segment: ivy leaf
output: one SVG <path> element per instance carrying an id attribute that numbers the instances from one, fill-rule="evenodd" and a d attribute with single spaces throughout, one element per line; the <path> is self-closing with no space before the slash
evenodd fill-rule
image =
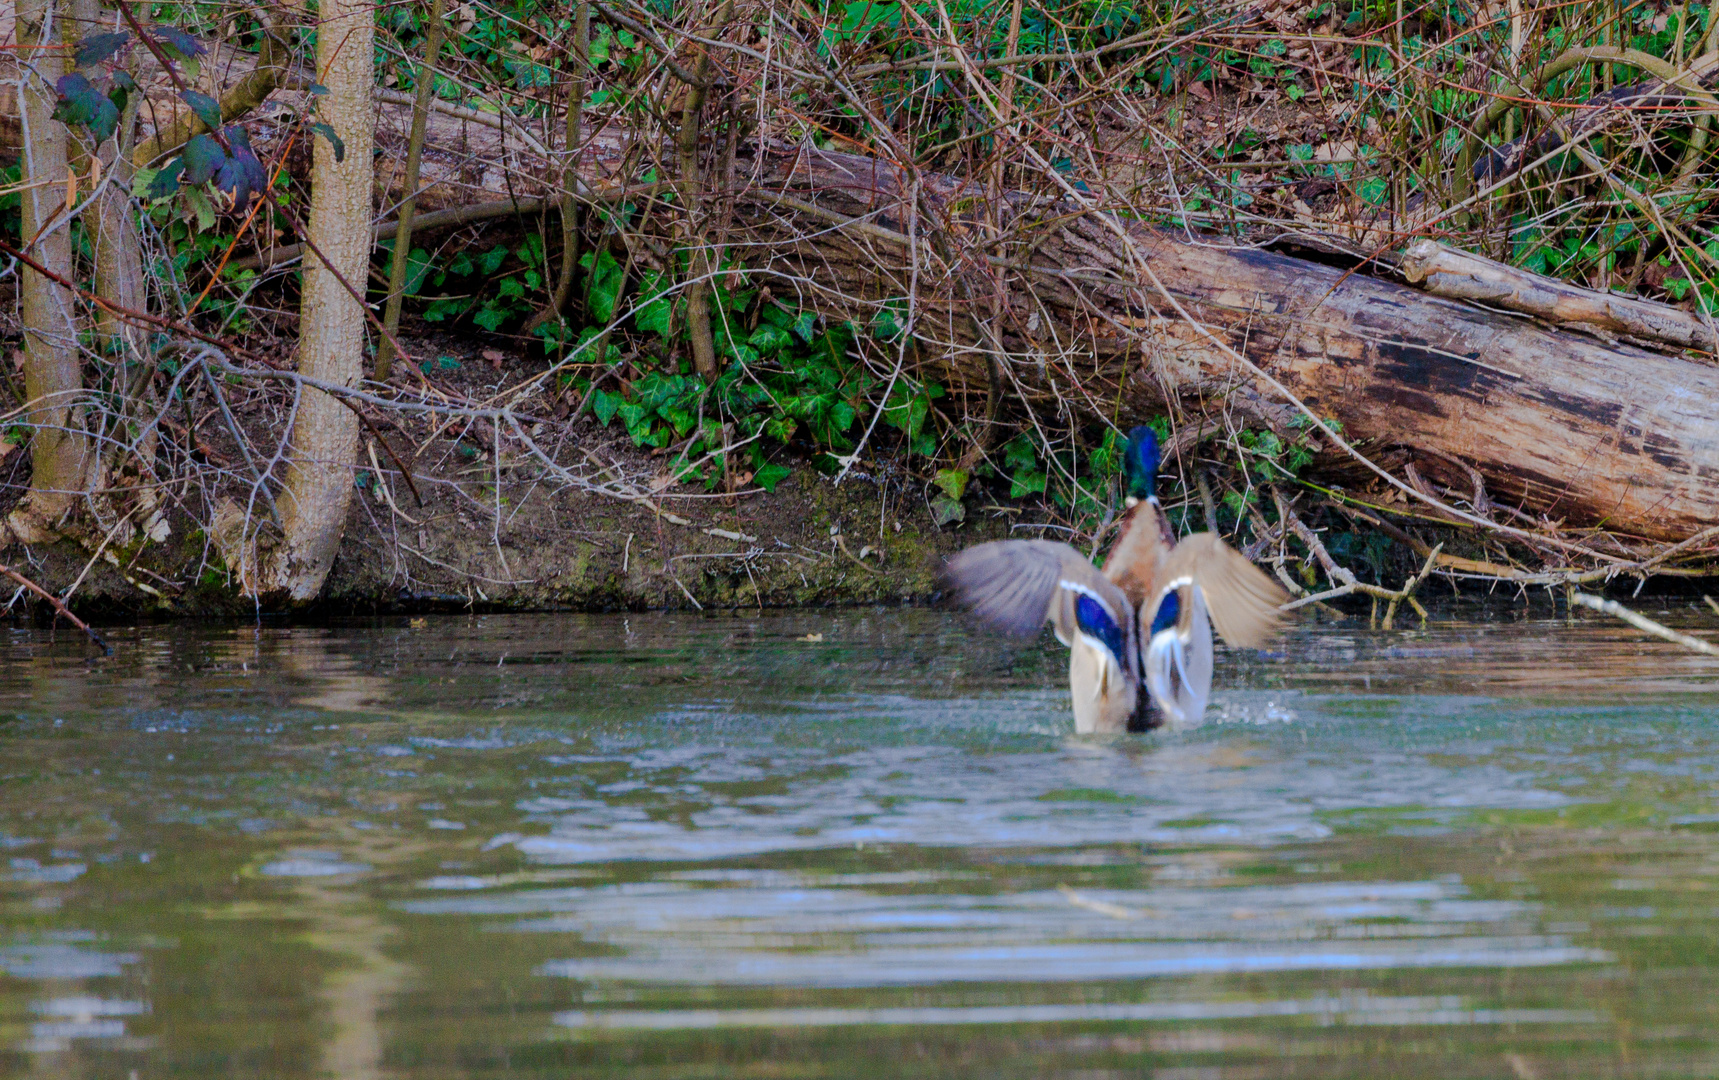
<path id="1" fill-rule="evenodd" d="M 592 319 L 601 323 L 608 323 L 613 317 L 618 299 L 624 283 L 625 270 L 607 249 L 585 254 L 581 259 L 581 266 L 588 271 L 587 282 L 588 310 Z"/>
<path id="2" fill-rule="evenodd" d="M 153 175 L 143 193 L 150 199 L 157 199 L 169 197 L 178 189 L 180 179 L 185 167 L 182 156 L 174 159 Z M 140 170 L 139 179 L 143 178 Z"/>
<path id="3" fill-rule="evenodd" d="M 595 416 L 602 425 L 607 427 L 624 401 L 620 396 L 603 390 L 597 390 L 593 395 L 592 406 Z"/>
<path id="4" fill-rule="evenodd" d="M 672 325 L 672 302 L 666 297 L 658 297 L 641 306 L 635 315 L 635 323 L 639 331 L 653 333 L 665 339 L 669 337 Z"/>
<path id="5" fill-rule="evenodd" d="M 85 126 L 98 141 L 104 141 L 112 135 L 117 125 L 119 113 L 113 102 L 83 76 L 75 73 L 60 77 L 55 84 L 60 97 L 51 116 L 70 126 L 79 125 Z"/>
<path id="6" fill-rule="evenodd" d="M 963 503 L 939 492 L 931 501 L 930 505 L 934 523 L 939 528 L 957 522 L 964 521 L 966 512 Z"/>
<path id="7" fill-rule="evenodd" d="M 750 335 L 747 342 L 762 356 L 772 355 L 790 343 L 791 337 L 785 330 L 767 323 L 761 323 Z"/>
<path id="8" fill-rule="evenodd" d="M 634 320 L 636 326 L 640 331 L 654 333 L 667 340 L 672 326 L 672 298 L 666 295 L 669 287 L 663 274 L 655 269 L 645 269 L 640 275 L 638 292 L 640 297 L 645 298 L 635 313 Z"/>
<path id="9" fill-rule="evenodd" d="M 753 479 L 755 483 L 769 493 L 773 493 L 779 483 L 790 475 L 791 470 L 785 466 L 773 462 L 762 466 L 756 470 Z"/>
<path id="10" fill-rule="evenodd" d="M 219 102 L 209 95 L 193 90 L 187 90 L 181 93 L 182 98 L 200 120 L 213 131 L 221 126 L 221 110 Z"/>
<path id="11" fill-rule="evenodd" d="M 198 186 L 213 178 L 225 162 L 227 156 L 218 143 L 207 133 L 194 137 L 186 143 L 181 159 L 184 166 L 183 178 L 187 184 Z"/>
<path id="12" fill-rule="evenodd" d="M 1031 494 L 1042 494 L 1046 490 L 1047 478 L 1046 473 L 1033 469 L 1023 469 L 1017 471 L 1011 476 L 1010 498 L 1021 498 Z"/>
<path id="13" fill-rule="evenodd" d="M 810 344 L 814 336 L 816 320 L 815 314 L 810 311 L 802 311 L 796 319 L 793 329 L 806 343 Z"/>
<path id="14" fill-rule="evenodd" d="M 957 469 L 945 469 L 936 471 L 933 483 L 951 498 L 958 500 L 962 498 L 969 481 L 969 475 L 966 471 Z"/>
<path id="15" fill-rule="evenodd" d="M 337 163 L 343 162 L 345 151 L 344 143 L 330 124 L 320 122 L 309 124 L 310 129 L 313 133 L 321 135 L 330 143 Z"/>
<path id="16" fill-rule="evenodd" d="M 94 34 L 85 37 L 79 45 L 75 55 L 75 65 L 80 68 L 92 66 L 108 59 L 126 45 L 130 39 L 130 33 L 121 31 L 116 33 Z"/>
<path id="17" fill-rule="evenodd" d="M 325 86 L 318 83 L 311 83 L 307 89 L 311 94 L 320 96 L 326 95 L 331 91 Z"/>
<path id="18" fill-rule="evenodd" d="M 505 307 L 492 303 L 487 303 L 471 317 L 473 322 L 488 331 L 494 332 L 508 319 L 508 312 Z"/>
<path id="19" fill-rule="evenodd" d="M 857 414 L 853 407 L 844 401 L 838 401 L 831 407 L 827 423 L 831 430 L 836 434 L 844 433 L 850 429 L 857 418 Z"/>
<path id="20" fill-rule="evenodd" d="M 1031 470 L 1037 461 L 1037 455 L 1030 439 L 1023 434 L 1013 439 L 1004 447 L 1002 456 L 1005 467 L 1012 472 Z"/>
<path id="21" fill-rule="evenodd" d="M 434 265 L 426 249 L 413 247 L 408 254 L 408 276 L 403 290 L 406 296 L 417 296 L 422 289 L 426 278 Z"/>

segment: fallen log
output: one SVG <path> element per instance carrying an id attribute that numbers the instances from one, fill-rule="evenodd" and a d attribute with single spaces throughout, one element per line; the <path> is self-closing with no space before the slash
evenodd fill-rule
<path id="1" fill-rule="evenodd" d="M 1338 421 L 1347 440 L 1372 449 L 1405 448 L 1419 471 L 1465 493 L 1478 473 L 1496 502 L 1509 502 L 1552 523 L 1659 541 L 1685 538 L 1719 519 L 1719 369 L 1631 346 L 1616 346 L 1365 275 L 1259 250 L 1180 240 L 1135 221 L 1101 216 L 1073 200 L 1007 194 L 999 227 L 1018 235 L 986 252 L 972 220 L 985 190 L 958 178 L 909 173 L 879 159 L 800 148 L 759 151 L 750 206 L 774 208 L 745 215 L 759 242 L 797 280 L 827 287 L 833 301 L 860 285 L 861 266 L 886 270 L 870 296 L 905 296 L 914 259 L 924 281 L 932 244 L 913 242 L 902 223 L 947 245 L 965 239 L 964 256 L 1000 273 L 1006 324 L 980 334 L 981 307 L 962 302 L 936 329 L 949 347 L 928 362 L 952 382 L 985 385 L 981 336 L 1005 344 L 1001 363 L 1009 380 L 1056 395 L 1076 408 L 1121 419 L 1193 402 L 1241 408 L 1268 423 L 1287 420 L 1289 407 L 1261 373 L 1271 376 L 1317 413 Z M 835 230 L 788 229 L 784 211 L 813 210 Z M 1171 298 L 1236 355 L 1186 324 Z M 1160 295 L 1135 268 L 1144 260 L 1170 295 Z M 928 299 L 923 305 L 929 323 L 939 306 Z"/>

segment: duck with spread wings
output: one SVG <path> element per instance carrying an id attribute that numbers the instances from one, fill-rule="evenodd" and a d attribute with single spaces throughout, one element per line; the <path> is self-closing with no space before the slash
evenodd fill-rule
<path id="1" fill-rule="evenodd" d="M 1268 644 L 1279 628 L 1284 590 L 1214 533 L 1196 533 L 1176 542 L 1155 495 L 1159 450 L 1153 430 L 1139 426 L 1130 433 L 1124 459 L 1128 485 L 1126 517 L 1101 571 L 1070 545 L 1052 541 L 1001 541 L 977 545 L 956 555 L 945 568 L 950 588 L 981 620 L 1008 633 L 1031 635 L 1048 620 L 1071 654 L 1069 676 L 1077 732 L 1110 732 L 1198 722 L 1209 698 L 1213 664 L 1212 628 L 1232 647 L 1258 648 Z"/>

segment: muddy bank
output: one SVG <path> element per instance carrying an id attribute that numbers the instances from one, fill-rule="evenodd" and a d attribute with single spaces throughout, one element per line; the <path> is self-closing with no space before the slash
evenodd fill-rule
<path id="1" fill-rule="evenodd" d="M 653 497 L 656 507 L 534 483 L 504 481 L 497 501 L 492 478 L 449 479 L 420 485 L 427 506 L 420 512 L 401 490 L 375 488 L 356 506 L 321 605 L 329 611 L 464 606 L 527 610 L 831 605 L 925 601 L 936 592 L 935 566 L 941 557 L 972 543 L 1005 536 L 1024 515 L 1011 507 L 969 511 L 969 521 L 940 529 L 934 522 L 920 482 L 887 462 L 875 471 L 849 474 L 839 485 L 804 465 L 770 493 L 726 497 L 696 493 Z"/>
<path id="2" fill-rule="evenodd" d="M 935 568 L 941 557 L 981 539 L 1041 535 L 1041 529 L 1011 527 L 1040 519 L 1030 511 L 970 497 L 967 520 L 940 528 L 933 520 L 922 482 L 886 457 L 836 483 L 801 461 L 773 493 L 706 494 L 698 486 L 668 485 L 646 505 L 569 488 L 521 464 L 503 465 L 499 486 L 494 461 L 469 442 L 454 438 L 409 464 L 422 506 L 395 468 L 362 468 L 338 559 L 313 612 L 327 615 L 464 609 L 517 611 L 764 607 L 924 602 L 937 593 Z M 84 615 L 106 619 L 253 614 L 210 536 L 191 515 L 174 514 L 166 537 L 96 550 L 72 542 L 7 552 L 9 563 L 58 595 L 75 585 L 69 604 Z M 615 434 L 587 421 L 573 425 L 572 440 L 631 477 L 662 466 Z"/>

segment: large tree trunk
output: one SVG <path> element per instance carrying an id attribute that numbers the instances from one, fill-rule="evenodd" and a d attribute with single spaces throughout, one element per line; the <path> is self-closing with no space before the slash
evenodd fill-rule
<path id="1" fill-rule="evenodd" d="M 25 543 L 48 542 L 87 487 L 90 455 L 83 425 L 81 370 L 73 293 L 26 267 L 19 266 L 20 310 L 25 333 L 24 372 L 28 410 L 22 419 L 32 430 L 32 479 L 29 494 L 7 519 L 13 537 Z M 68 162 L 67 128 L 51 116 L 57 96 L 51 82 L 64 72 L 64 51 L 56 48 L 65 14 L 52 0 L 23 0 L 18 5 L 20 119 L 24 130 L 23 180 L 51 182 L 22 192 L 22 237 L 35 241 L 32 254 L 46 269 L 72 278 L 72 251 L 69 222 L 43 229 L 64 211 Z"/>
<path id="2" fill-rule="evenodd" d="M 1193 328 L 1137 267 L 1142 258 L 1186 312 L 1374 454 L 1403 447 L 1419 470 L 1468 493 L 1476 469 L 1496 499 L 1557 521 L 1658 540 L 1682 539 L 1719 521 L 1719 367 L 1569 333 L 1364 275 L 1264 251 L 1190 242 L 1127 220 L 1104 221 L 1071 202 L 1012 195 L 1004 222 L 1021 230 L 1017 241 L 999 252 L 970 247 L 937 268 L 939 244 L 919 243 L 921 318 L 931 334 L 952 346 L 930 356 L 931 373 L 958 387 L 985 388 L 987 359 L 982 339 L 1003 341 L 1008 378 L 1026 398 L 1122 419 L 1202 401 L 1275 424 L 1288 420 L 1291 406 L 1266 380 Z M 855 155 L 797 149 L 756 159 L 757 187 L 745 197 L 756 238 L 833 306 L 858 292 L 876 299 L 909 293 L 904 221 L 917 212 L 920 237 L 936 234 L 945 252 L 968 234 L 985 192 L 954 177 L 920 175 L 918 208 L 908 205 L 909 179 L 887 163 Z M 989 317 L 956 294 L 932 295 L 928 285 L 963 257 L 971 264 L 1005 264 L 1010 291 L 1004 323 L 981 336 L 973 320 Z M 824 221 L 821 229 L 793 227 L 784 209 Z"/>
<path id="3" fill-rule="evenodd" d="M 320 113 L 344 142 L 344 157 L 338 161 L 328 139 L 315 139 L 310 237 L 329 265 L 312 255 L 306 260 L 302 293 L 298 368 L 305 375 L 352 387 L 361 380 L 366 312 L 346 287 L 365 289 L 371 240 L 370 219 L 374 169 L 372 155 L 375 112 L 373 97 L 373 6 L 353 0 L 324 0 L 318 31 L 317 80 L 329 90 L 321 99 Z M 288 470 L 279 506 L 284 537 L 265 565 L 260 589 L 297 603 L 315 599 L 331 566 L 340 541 L 353 489 L 359 420 L 333 396 L 306 387 L 293 426 Z"/>

